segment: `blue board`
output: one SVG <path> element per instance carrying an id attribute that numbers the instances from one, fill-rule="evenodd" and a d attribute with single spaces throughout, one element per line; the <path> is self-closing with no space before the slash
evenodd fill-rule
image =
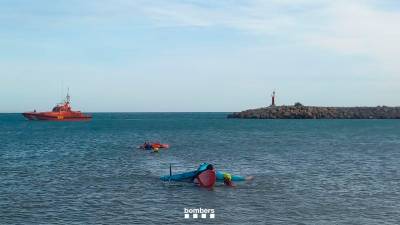
<path id="1" fill-rule="evenodd" d="M 200 173 L 206 170 L 208 165 L 210 165 L 207 163 L 202 163 L 198 168 L 198 169 L 194 171 L 188 172 L 183 173 L 170 176 L 166 176 L 160 177 L 161 180 L 166 181 L 188 181 L 188 182 L 192 181 L 194 177 L 198 175 Z"/>
<path id="2" fill-rule="evenodd" d="M 161 180 L 166 181 L 187 181 L 189 182 L 196 176 L 197 172 L 198 171 L 191 171 L 193 172 L 189 172 L 178 174 L 177 174 L 170 176 L 164 176 L 160 177 Z"/>

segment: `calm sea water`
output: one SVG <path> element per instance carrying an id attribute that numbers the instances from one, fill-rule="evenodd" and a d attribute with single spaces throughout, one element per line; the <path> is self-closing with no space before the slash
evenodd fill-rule
<path id="1" fill-rule="evenodd" d="M 224 113 L 117 113 L 113 114 L 95 114 L 92 122 L 28 122 L 20 114 L 0 114 L 0 224 L 180 224 L 184 223 L 233 224 L 400 224 L 400 120 L 229 120 Z M 183 183 L 162 183 L 158 177 L 169 173 L 169 164 L 172 164 L 173 172 L 182 172 L 195 169 L 201 162 L 210 162 L 219 170 L 242 175 L 252 175 L 256 178 L 252 182 L 237 183 L 236 189 L 219 185 L 211 191 Z M 184 208 L 204 208 L 215 209 L 216 219 L 184 219 Z M 146 140 L 158 140 L 170 144 L 171 148 L 156 154 L 135 148 Z"/>

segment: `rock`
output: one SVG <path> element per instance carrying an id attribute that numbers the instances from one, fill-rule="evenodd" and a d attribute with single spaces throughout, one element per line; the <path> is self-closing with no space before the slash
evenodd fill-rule
<path id="1" fill-rule="evenodd" d="M 296 107 L 302 107 L 303 105 L 299 102 L 297 102 L 293 105 Z"/>

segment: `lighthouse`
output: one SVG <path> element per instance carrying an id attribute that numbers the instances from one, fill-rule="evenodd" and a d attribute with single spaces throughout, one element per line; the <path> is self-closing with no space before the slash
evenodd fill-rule
<path id="1" fill-rule="evenodd" d="M 271 96 L 271 105 L 269 106 L 274 107 L 275 105 L 275 99 L 276 95 L 274 90 Z"/>

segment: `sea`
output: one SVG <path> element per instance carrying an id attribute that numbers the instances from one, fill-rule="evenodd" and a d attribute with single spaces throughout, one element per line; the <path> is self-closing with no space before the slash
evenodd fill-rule
<path id="1" fill-rule="evenodd" d="M 253 120 L 227 119 L 227 113 L 95 113 L 91 122 L 58 122 L 28 121 L 19 114 L 0 114 L 0 224 L 249 224 L 400 224 L 400 120 Z M 217 171 L 227 172 L 233 175 L 254 176 L 253 180 L 235 183 L 236 187 L 232 188 L 219 183 L 212 189 L 201 188 L 191 183 L 163 182 L 158 177 L 168 175 L 170 166 L 173 174 L 195 170 L 203 162 L 212 163 Z M 136 148 L 146 141 L 158 141 L 172 146 L 157 153 Z M 213 209 L 215 218 L 201 218 L 185 217 L 185 209 Z"/>

